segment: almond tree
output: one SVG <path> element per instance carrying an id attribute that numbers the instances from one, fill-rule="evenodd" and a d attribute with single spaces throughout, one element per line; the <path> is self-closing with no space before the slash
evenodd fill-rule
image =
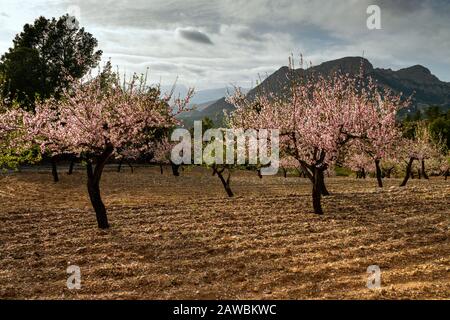
<path id="1" fill-rule="evenodd" d="M 425 168 L 425 160 L 432 158 L 439 158 L 441 154 L 439 145 L 434 142 L 430 135 L 429 129 L 425 126 L 421 124 L 416 130 L 414 139 L 403 139 L 400 146 L 398 150 L 398 154 L 407 162 L 405 173 L 405 177 L 400 186 L 406 186 L 411 174 L 414 161 L 418 161 L 420 166 L 419 172 L 423 175 L 425 179 L 428 179 Z"/>
<path id="2" fill-rule="evenodd" d="M 287 171 L 291 169 L 296 169 L 297 171 L 299 167 L 299 163 L 294 157 L 290 156 L 285 156 L 280 158 L 280 166 L 283 171 L 283 175 L 285 179 L 287 176 Z"/>
<path id="3" fill-rule="evenodd" d="M 386 90 L 381 90 L 372 81 L 361 78 L 353 78 L 348 75 L 336 74 L 330 77 L 316 76 L 310 79 L 303 79 L 297 83 L 292 84 L 291 97 L 279 97 L 272 95 L 264 95 L 256 97 L 256 101 L 248 101 L 239 91 L 229 100 L 235 105 L 236 110 L 231 116 L 229 121 L 232 126 L 238 128 L 251 128 L 280 129 L 280 148 L 283 152 L 292 156 L 299 162 L 303 170 L 312 183 L 312 196 L 314 212 L 318 214 L 323 214 L 321 199 L 325 187 L 324 180 L 324 172 L 334 165 L 344 147 L 350 142 L 356 140 L 365 141 L 377 154 L 377 159 L 385 154 L 384 145 L 390 143 L 391 135 L 388 129 L 396 128 L 395 118 L 397 110 L 403 106 L 402 98 Z"/>
<path id="4" fill-rule="evenodd" d="M 375 166 L 375 170 L 378 186 L 383 187 L 381 162 L 393 156 L 396 150 L 398 142 L 401 140 L 401 131 L 396 121 L 396 117 L 398 110 L 408 105 L 410 100 L 402 101 L 401 95 L 395 95 L 386 89 L 381 93 L 371 84 L 369 84 L 370 91 L 375 90 L 375 92 L 371 92 L 367 97 L 366 107 L 361 115 L 363 120 L 368 119 L 362 139 L 355 140 L 352 142 L 359 151 L 364 153 L 371 158 Z"/>
<path id="5" fill-rule="evenodd" d="M 160 168 L 160 173 L 163 174 L 163 165 L 170 165 L 172 169 L 173 176 L 180 176 L 179 169 L 181 165 L 174 164 L 171 160 L 171 151 L 174 145 L 174 143 L 170 141 L 167 137 L 165 137 L 155 145 L 155 149 L 153 153 L 152 161 L 156 162 Z"/>
<path id="6" fill-rule="evenodd" d="M 105 165 L 110 158 L 128 152 L 144 154 L 150 152 L 155 145 L 155 141 L 162 131 L 168 130 L 177 124 L 173 110 L 182 111 L 188 102 L 191 92 L 185 100 L 176 99 L 173 107 L 169 106 L 170 97 L 160 98 L 160 91 L 156 88 L 148 88 L 134 77 L 130 83 L 125 86 L 121 86 L 118 78 L 106 85 L 101 76 L 85 82 L 75 82 L 71 89 L 65 91 L 60 100 L 50 99 L 36 105 L 35 114 L 28 117 L 25 123 L 31 138 L 41 146 L 41 151 L 53 154 L 72 154 L 86 163 L 87 175 L 87 186 L 90 199 L 96 214 L 98 227 L 104 229 L 109 227 L 106 210 L 100 195 L 100 182 Z"/>
<path id="7" fill-rule="evenodd" d="M 344 163 L 347 167 L 356 173 L 356 178 L 365 179 L 368 173 L 375 172 L 375 168 L 374 163 L 371 158 L 366 155 L 365 153 L 356 151 L 352 147 L 347 154 Z"/>

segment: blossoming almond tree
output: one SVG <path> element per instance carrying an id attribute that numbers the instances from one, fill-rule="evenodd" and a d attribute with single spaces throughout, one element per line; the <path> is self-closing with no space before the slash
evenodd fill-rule
<path id="1" fill-rule="evenodd" d="M 181 165 L 176 164 L 171 161 L 171 153 L 173 146 L 174 148 L 175 143 L 171 142 L 168 137 L 164 137 L 156 144 L 153 152 L 153 156 L 152 160 L 159 165 L 160 169 L 160 173 L 163 174 L 163 165 L 170 165 L 172 169 L 172 174 L 175 176 L 179 176 L 180 174 L 179 170 Z"/>
<path id="2" fill-rule="evenodd" d="M 403 100 L 401 94 L 397 95 L 387 89 L 378 89 L 375 84 L 370 79 L 366 90 L 363 88 L 363 100 L 360 102 L 365 106 L 361 116 L 361 121 L 367 121 L 364 127 L 364 132 L 360 139 L 353 140 L 352 143 L 358 152 L 362 152 L 371 158 L 375 165 L 375 170 L 378 186 L 383 188 L 381 161 L 393 157 L 397 149 L 398 144 L 401 139 L 401 131 L 396 120 L 396 116 L 399 110 L 406 107 L 410 103 L 409 99 Z"/>
<path id="3" fill-rule="evenodd" d="M 362 140 L 369 141 L 374 148 L 383 146 L 390 137 L 387 130 L 395 127 L 395 116 L 397 111 L 403 104 L 399 95 L 395 95 L 385 90 L 381 91 L 376 84 L 369 80 L 350 76 L 345 74 L 335 74 L 331 77 L 315 76 L 310 79 L 304 79 L 292 84 L 291 93 L 289 98 L 270 95 L 263 95 L 256 97 L 256 101 L 248 101 L 239 91 L 229 100 L 236 106 L 236 110 L 230 117 L 229 123 L 234 127 L 249 128 L 271 128 L 280 130 L 280 147 L 283 152 L 296 158 L 312 184 L 312 196 L 314 212 L 322 215 L 321 197 L 324 192 L 324 172 L 334 165 L 345 145 L 354 140 Z"/>
<path id="4" fill-rule="evenodd" d="M 356 178 L 360 178 L 365 179 L 368 173 L 375 172 L 375 168 L 374 163 L 371 158 L 364 153 L 359 150 L 355 150 L 355 148 L 350 148 L 347 153 L 344 162 L 345 166 L 346 166 L 356 173 Z"/>
<path id="5" fill-rule="evenodd" d="M 403 139 L 397 153 L 407 162 L 404 179 L 400 186 L 405 187 L 411 175 L 413 163 L 417 160 L 421 166 L 419 172 L 423 175 L 425 179 L 428 179 L 425 168 L 425 160 L 433 158 L 438 159 L 441 155 L 439 144 L 435 143 L 431 137 L 429 130 L 424 124 L 417 127 L 414 139 Z"/>
<path id="6" fill-rule="evenodd" d="M 281 157 L 280 162 L 280 166 L 283 171 L 283 175 L 285 179 L 287 176 L 287 171 L 291 169 L 296 169 L 297 171 L 299 167 L 299 163 L 294 157 L 287 155 L 289 156 L 285 156 Z"/>
<path id="7" fill-rule="evenodd" d="M 105 165 L 112 156 L 118 156 L 125 153 L 148 153 L 154 147 L 155 141 L 162 131 L 168 130 L 177 124 L 173 110 L 183 111 L 192 93 L 185 99 L 175 99 L 175 106 L 169 107 L 170 97 L 160 98 L 159 90 L 154 88 L 148 88 L 138 82 L 136 76 L 127 86 L 121 86 L 118 79 L 105 85 L 103 77 L 98 77 L 84 83 L 76 82 L 70 91 L 66 91 L 61 100 L 50 99 L 37 105 L 35 114 L 28 117 L 25 122 L 30 135 L 41 147 L 42 152 L 48 152 L 52 154 L 71 154 L 83 160 L 86 164 L 88 181 L 87 186 L 90 199 L 96 214 L 98 227 L 104 229 L 109 227 L 106 210 L 100 195 L 100 182 Z"/>

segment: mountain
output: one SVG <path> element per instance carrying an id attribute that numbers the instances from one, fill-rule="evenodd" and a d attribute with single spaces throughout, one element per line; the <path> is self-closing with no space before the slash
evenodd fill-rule
<path id="1" fill-rule="evenodd" d="M 195 90 L 194 94 L 190 102 L 191 106 L 198 105 L 203 105 L 206 103 L 210 104 L 229 94 L 234 94 L 234 88 L 230 87 L 222 87 L 218 88 L 199 90 Z M 175 86 L 171 86 L 167 85 L 161 86 L 161 95 L 169 94 L 173 89 L 173 98 L 177 98 L 179 96 L 183 98 L 187 95 L 189 88 L 184 85 L 180 84 L 175 84 Z"/>
<path id="2" fill-rule="evenodd" d="M 441 81 L 426 68 L 420 65 L 413 66 L 395 71 L 391 69 L 374 68 L 372 64 L 366 59 L 361 57 L 347 57 L 326 62 L 316 66 L 305 69 L 300 68 L 292 71 L 286 66 L 282 67 L 268 77 L 260 84 L 247 93 L 247 98 L 253 100 L 258 95 L 266 93 L 273 93 L 280 96 L 289 96 L 289 84 L 291 80 L 314 74 L 330 75 L 336 72 L 341 72 L 355 75 L 359 74 L 362 68 L 365 74 L 373 78 L 382 87 L 387 87 L 398 93 L 401 92 L 406 96 L 412 95 L 412 107 L 408 110 L 404 110 L 398 115 L 401 117 L 408 112 L 415 112 L 423 109 L 431 105 L 439 106 L 445 110 L 450 109 L 450 83 Z M 194 120 L 200 120 L 205 117 L 209 117 L 218 125 L 222 124 L 224 110 L 228 112 L 234 110 L 234 106 L 225 101 L 224 97 L 202 109 L 191 114 L 189 113 L 184 115 L 185 126 L 190 126 Z"/>
<path id="3" fill-rule="evenodd" d="M 201 120 L 206 117 L 210 118 L 215 124 L 219 126 L 223 124 L 223 120 L 224 110 L 228 112 L 234 110 L 234 106 L 225 101 L 226 99 L 222 94 L 222 98 L 212 101 L 210 101 L 198 104 L 192 104 L 192 110 L 180 114 L 176 117 L 183 121 L 184 126 L 188 128 L 193 126 L 194 121 Z M 234 89 L 227 90 L 227 95 L 234 94 Z M 248 92 L 248 89 L 241 89 L 243 93 Z"/>

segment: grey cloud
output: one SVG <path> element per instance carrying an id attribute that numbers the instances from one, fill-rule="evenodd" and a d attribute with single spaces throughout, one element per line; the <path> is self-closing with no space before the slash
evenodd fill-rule
<path id="1" fill-rule="evenodd" d="M 260 42 L 264 40 L 260 35 L 250 30 L 243 30 L 239 32 L 238 31 L 237 36 L 240 38 L 249 41 L 253 41 Z"/>
<path id="2" fill-rule="evenodd" d="M 176 34 L 180 36 L 180 37 L 189 41 L 205 44 L 212 45 L 213 43 L 207 34 L 192 28 L 179 28 L 176 30 Z"/>
<path id="3" fill-rule="evenodd" d="M 349 55 L 365 55 L 375 66 L 397 68 L 415 64 L 423 64 L 443 80 L 450 81 L 450 1 L 444 0 L 272 0 L 105 0 L 101 2 L 89 0 L 41 0 L 25 15 L 22 11 L 8 12 L 10 19 L 0 19 L 0 23 L 8 27 L 8 34 L 0 27 L 0 44 L 5 51 L 15 33 L 19 32 L 25 22 L 31 22 L 35 15 L 55 16 L 63 14 L 70 5 L 80 6 L 80 23 L 98 39 L 105 58 L 112 57 L 112 62 L 129 71 L 141 72 L 150 66 L 156 82 L 160 78 L 170 83 L 179 75 L 179 82 L 188 85 L 194 84 L 201 88 L 219 86 L 228 83 L 250 82 L 266 72 L 273 71 L 286 64 L 289 55 L 303 53 L 306 60 L 316 65 L 324 61 Z M 380 4 L 382 17 L 382 30 L 371 31 L 366 28 L 367 7 L 372 4 Z M 18 0 L 0 0 L 14 2 Z"/>
<path id="4" fill-rule="evenodd" d="M 427 0 L 375 0 L 375 4 L 379 5 L 382 10 L 385 9 L 389 10 L 394 13 L 408 13 L 417 11 L 421 10 L 426 7 L 433 3 L 431 3 Z M 430 2 L 436 2 L 436 0 L 433 0 Z"/>

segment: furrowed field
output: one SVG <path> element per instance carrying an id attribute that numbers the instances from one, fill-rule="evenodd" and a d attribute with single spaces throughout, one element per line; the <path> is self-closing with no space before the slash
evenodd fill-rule
<path id="1" fill-rule="evenodd" d="M 49 170 L 1 174 L 0 182 L 0 298 L 89 299 L 337 299 L 395 299 L 399 298 L 450 299 L 450 184 L 441 177 L 428 180 L 410 180 L 406 188 L 399 188 L 400 179 L 386 179 L 384 188 L 377 188 L 375 179 L 327 178 L 327 186 L 332 195 L 323 199 L 324 216 L 313 215 L 311 204 L 311 183 L 306 179 L 292 176 L 285 178 L 280 176 L 259 178 L 254 172 L 237 171 L 233 174 L 232 187 L 236 197 L 227 197 L 219 180 L 203 168 L 186 169 L 179 177 L 173 177 L 167 168 L 162 176 L 156 167 L 139 167 L 132 175 L 128 168 L 119 174 L 112 165 L 106 171 L 101 181 L 103 198 L 108 210 L 111 229 L 99 230 L 86 188 L 86 173 L 78 168 L 71 177 L 61 172 L 59 183 L 53 183 Z M 78 265 L 81 269 L 81 290 L 67 290 L 67 265 Z M 367 268 L 370 264 L 381 267 L 381 289 L 367 290 Z"/>

